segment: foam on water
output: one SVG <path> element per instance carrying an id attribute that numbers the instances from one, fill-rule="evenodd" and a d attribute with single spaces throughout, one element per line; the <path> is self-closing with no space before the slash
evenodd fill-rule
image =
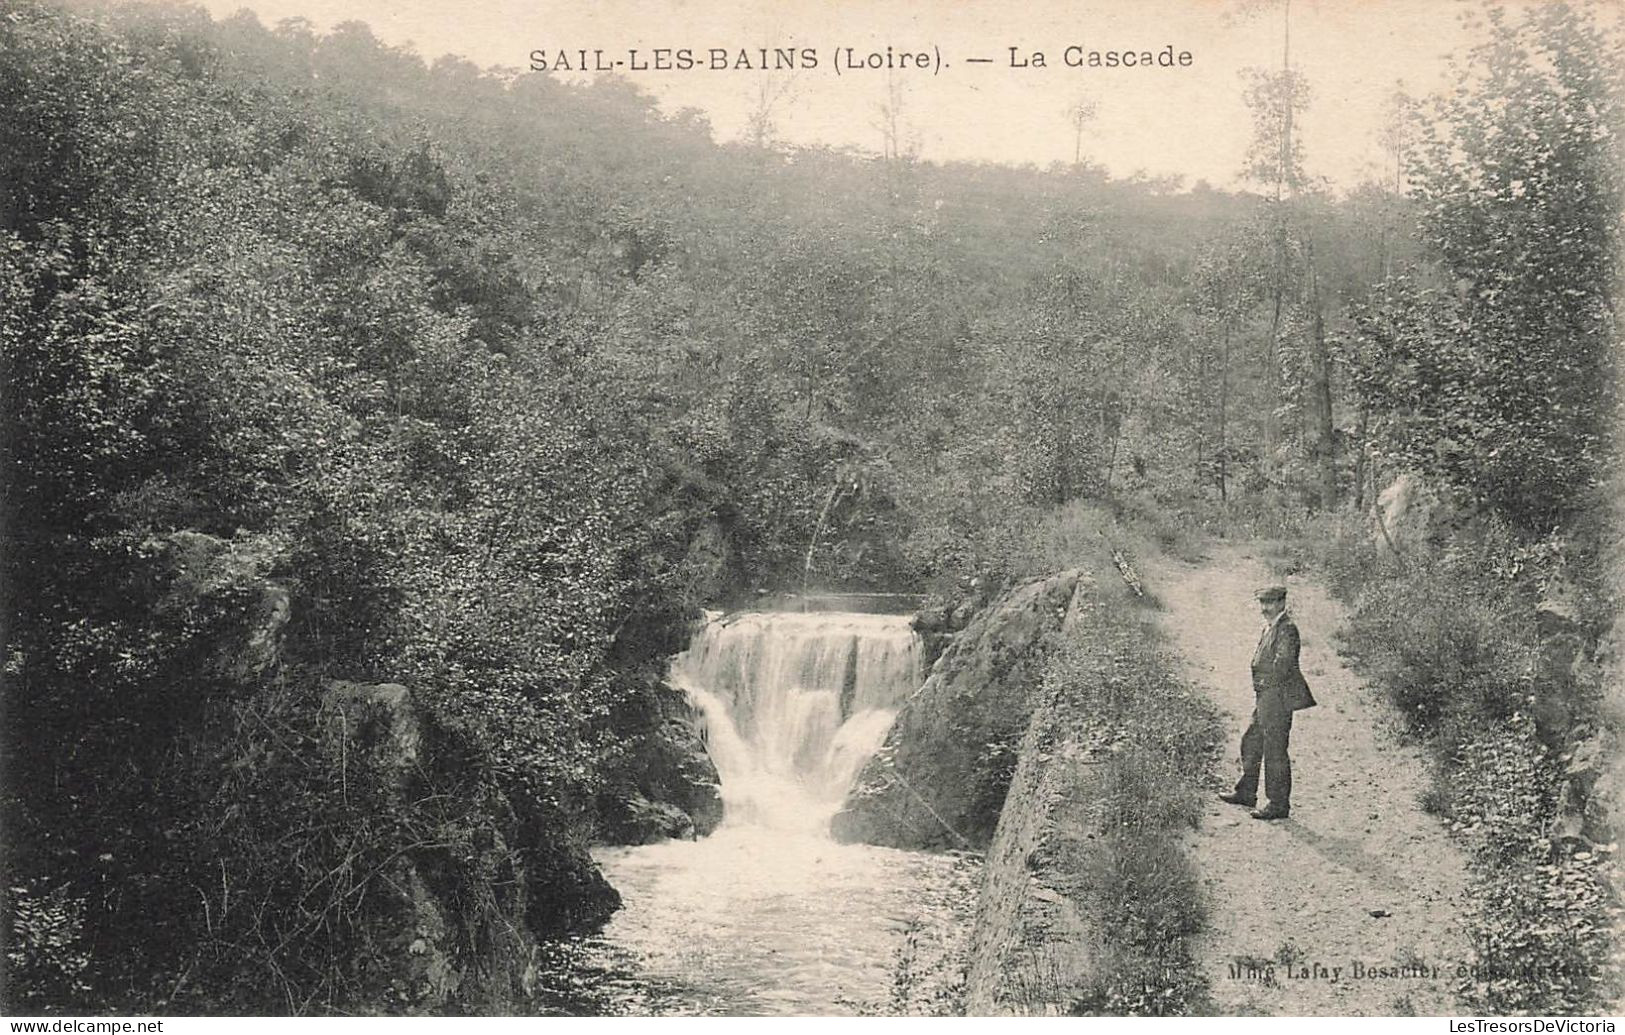
<path id="1" fill-rule="evenodd" d="M 714 617 L 670 666 L 671 683 L 683 690 L 701 714 L 709 751 L 721 778 L 727 824 L 812 832 L 825 828 L 862 766 L 880 747 L 902 700 L 920 685 L 921 644 L 907 616 L 842 613 L 766 612 Z"/>
<path id="2" fill-rule="evenodd" d="M 882 744 L 902 702 L 922 682 L 920 641 L 906 616 L 842 613 L 763 612 L 711 617 L 687 650 L 672 660 L 669 680 L 687 694 L 701 718 L 710 755 L 720 776 L 725 812 L 722 827 L 707 839 L 596 851 L 605 874 L 623 895 L 624 907 L 585 949 L 585 969 L 604 1001 L 592 1008 L 609 1012 L 703 1014 L 839 1014 L 871 1009 L 891 995 L 899 950 L 908 938 L 942 961 L 958 958 L 967 926 L 977 863 L 968 859 L 833 842 L 828 823 L 861 768 Z M 952 980 L 952 965 L 931 979 Z"/>

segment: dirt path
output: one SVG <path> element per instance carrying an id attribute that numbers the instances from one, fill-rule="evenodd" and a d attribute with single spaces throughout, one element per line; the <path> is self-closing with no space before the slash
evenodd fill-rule
<path id="1" fill-rule="evenodd" d="M 1343 608 L 1316 583 L 1296 577 L 1286 579 L 1290 607 L 1303 635 L 1302 667 L 1320 706 L 1297 714 L 1291 738 L 1294 785 L 1292 818 L 1278 822 L 1253 821 L 1246 810 L 1213 800 L 1189 850 L 1210 892 L 1210 932 L 1198 954 L 1222 1013 L 1342 1015 L 1444 1014 L 1458 1010 L 1454 971 L 1468 956 L 1459 920 L 1465 877 L 1465 862 L 1438 819 L 1423 812 L 1417 801 L 1428 782 L 1421 752 L 1394 743 L 1391 711 L 1342 663 L 1330 640 L 1343 619 Z M 1254 705 L 1248 665 L 1261 627 L 1253 589 L 1279 579 L 1245 546 L 1219 544 L 1199 566 L 1164 558 L 1146 568 L 1147 586 L 1165 603 L 1164 623 L 1193 683 L 1205 686 L 1229 719 L 1220 777 L 1227 791 L 1239 771 L 1239 738 Z M 1394 969 L 1394 976 L 1355 976 L 1355 966 Z"/>

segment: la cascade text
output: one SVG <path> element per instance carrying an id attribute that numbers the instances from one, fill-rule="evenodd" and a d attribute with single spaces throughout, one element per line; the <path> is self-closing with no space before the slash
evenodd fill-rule
<path id="1" fill-rule="evenodd" d="M 529 69 L 534 72 L 746 71 L 751 72 L 800 71 L 829 67 L 837 73 L 871 71 L 918 71 L 936 74 L 956 62 L 973 67 L 990 65 L 1019 70 L 1047 69 L 1053 63 L 1069 68 L 1188 68 L 1196 61 L 1191 51 L 1167 43 L 1158 48 L 1096 49 L 1073 43 L 1058 52 L 1010 45 L 990 56 L 974 55 L 948 61 L 938 46 L 867 48 L 836 46 L 823 55 L 815 47 L 661 47 L 618 50 L 599 48 L 536 48 L 529 52 Z"/>

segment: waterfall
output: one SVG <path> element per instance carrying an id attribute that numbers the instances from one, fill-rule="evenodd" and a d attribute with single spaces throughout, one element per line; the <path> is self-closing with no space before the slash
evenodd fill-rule
<path id="1" fill-rule="evenodd" d="M 918 853 L 831 840 L 828 824 L 863 765 L 883 743 L 899 707 L 922 683 L 922 648 L 908 618 L 855 612 L 762 612 L 710 615 L 685 651 L 672 659 L 668 679 L 686 692 L 699 717 L 720 780 L 725 812 L 721 828 L 708 837 L 633 846 L 596 846 L 592 852 L 624 903 L 599 936 L 583 939 L 584 966 L 560 983 L 574 995 L 587 986 L 625 1000 L 627 1014 L 821 1015 L 847 1012 L 895 994 L 898 960 L 905 950 L 923 975 L 956 971 L 946 962 L 962 958 L 975 899 L 975 864 L 963 856 Z"/>
<path id="2" fill-rule="evenodd" d="M 687 650 L 673 658 L 670 669 L 671 684 L 683 690 L 702 715 L 708 749 L 719 773 L 725 810 L 724 823 L 823 833 L 862 765 L 880 748 L 902 700 L 921 685 L 921 644 L 907 616 L 832 612 L 822 613 L 763 612 L 711 616 Z"/>

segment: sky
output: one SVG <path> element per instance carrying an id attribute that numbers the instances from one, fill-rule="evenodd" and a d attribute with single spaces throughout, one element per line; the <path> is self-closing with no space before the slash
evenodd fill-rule
<path id="1" fill-rule="evenodd" d="M 1282 0 L 883 0 L 460 0 L 201 0 L 217 18 L 248 7 L 268 26 L 288 17 L 306 17 L 321 30 L 346 20 L 363 21 L 386 43 L 410 46 L 428 61 L 452 53 L 485 67 L 529 68 L 533 49 L 557 63 L 557 53 L 602 50 L 604 62 L 652 61 L 654 48 L 690 48 L 701 68 L 620 72 L 658 98 L 664 110 L 692 107 L 705 111 L 719 140 L 739 138 L 764 89 L 778 100 L 772 114 L 777 136 L 785 144 L 882 149 L 879 108 L 889 95 L 887 71 L 836 69 L 848 54 L 928 52 L 933 67 L 892 71 L 904 133 L 924 159 L 1047 164 L 1072 160 L 1076 142 L 1068 111 L 1081 101 L 1093 102 L 1098 114 L 1085 130 L 1083 155 L 1117 175 L 1179 176 L 1227 187 L 1237 182 L 1250 133 L 1250 116 L 1242 99 L 1245 69 L 1280 66 L 1283 47 Z M 1473 38 L 1458 16 L 1475 6 L 1463 0 L 1290 0 L 1291 61 L 1310 81 L 1313 102 L 1300 127 L 1308 171 L 1344 189 L 1374 175 L 1382 156 L 1377 137 L 1386 101 L 1399 81 L 1419 94 L 1448 86 L 1447 55 L 1465 53 Z M 756 51 L 763 47 L 814 48 L 818 67 L 786 71 L 707 67 L 711 49 Z M 1185 67 L 1065 67 L 1066 49 L 1190 52 Z M 1028 65 L 1011 67 L 1011 46 Z"/>

